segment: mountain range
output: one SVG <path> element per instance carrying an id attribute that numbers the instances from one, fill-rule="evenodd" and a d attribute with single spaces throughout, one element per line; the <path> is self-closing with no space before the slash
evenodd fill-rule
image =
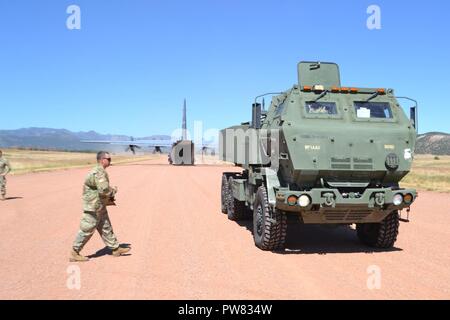
<path id="1" fill-rule="evenodd" d="M 25 128 L 14 130 L 0 130 L 0 147 L 7 148 L 17 147 L 24 148 L 49 149 L 56 150 L 85 151 L 93 151 L 98 150 L 100 145 L 80 143 L 80 140 L 101 140 L 122 141 L 133 140 L 133 137 L 125 135 L 101 134 L 94 131 L 82 132 L 74 132 L 64 129 L 40 128 L 33 127 L 31 128 Z M 134 137 L 135 140 L 169 140 L 172 138 L 167 135 L 155 135 L 146 137 Z M 124 147 L 102 145 L 102 148 L 107 151 L 124 150 Z"/>
<path id="2" fill-rule="evenodd" d="M 37 128 L 25 128 L 14 130 L 0 130 L 0 147 L 7 148 L 15 147 L 45 149 L 80 151 L 93 151 L 98 150 L 100 145 L 95 145 L 81 143 L 80 140 L 110 140 L 115 141 L 119 140 L 123 141 L 132 140 L 133 137 L 125 135 L 100 134 L 94 131 L 82 132 L 73 132 L 65 129 Z M 420 134 L 417 139 L 416 148 L 415 152 L 419 154 L 450 155 L 450 134 L 439 132 L 429 132 L 431 133 Z M 169 140 L 172 138 L 167 135 L 154 135 L 146 137 L 135 137 L 134 140 Z M 110 151 L 117 151 L 124 150 L 124 147 L 102 145 L 102 149 Z"/>
<path id="3" fill-rule="evenodd" d="M 438 132 L 429 132 L 431 133 L 422 134 L 418 136 L 416 144 L 416 153 L 419 154 L 447 155 L 450 155 L 450 134 Z"/>

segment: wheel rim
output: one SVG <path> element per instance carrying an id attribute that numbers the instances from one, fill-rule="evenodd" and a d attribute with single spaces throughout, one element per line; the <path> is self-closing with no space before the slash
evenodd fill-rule
<path id="1" fill-rule="evenodd" d="M 260 236 L 262 235 L 263 227 L 263 213 L 262 206 L 260 205 L 258 205 L 256 209 L 256 230 L 258 235 Z"/>

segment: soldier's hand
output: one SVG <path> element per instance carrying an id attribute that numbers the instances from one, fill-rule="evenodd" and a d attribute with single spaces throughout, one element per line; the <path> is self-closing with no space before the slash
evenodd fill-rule
<path id="1" fill-rule="evenodd" d="M 112 188 L 113 194 L 114 195 L 118 192 L 118 188 L 116 187 L 114 187 Z"/>

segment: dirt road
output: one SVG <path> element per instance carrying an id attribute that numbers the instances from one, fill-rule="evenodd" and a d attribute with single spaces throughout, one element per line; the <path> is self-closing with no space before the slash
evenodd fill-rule
<path id="1" fill-rule="evenodd" d="M 387 252 L 376 252 L 360 244 L 354 231 L 348 228 L 328 229 L 312 226 L 290 226 L 286 251 L 277 253 L 261 251 L 254 246 L 249 223 L 230 222 L 220 211 L 220 184 L 221 172 L 236 168 L 215 166 L 175 167 L 166 165 L 164 159 L 154 161 L 111 167 L 109 171 L 112 184 L 119 187 L 118 206 L 110 209 L 110 216 L 119 241 L 131 245 L 132 250 L 128 256 L 114 258 L 106 249 L 96 233 L 82 253 L 93 256 L 90 262 L 80 264 L 68 263 L 69 252 L 77 230 L 81 213 L 81 186 L 88 169 L 77 169 L 12 177 L 7 181 L 10 200 L 0 203 L 0 299 L 450 299 L 450 194 L 422 192 L 411 214 L 411 223 L 401 225 L 399 239 L 394 250 Z"/>

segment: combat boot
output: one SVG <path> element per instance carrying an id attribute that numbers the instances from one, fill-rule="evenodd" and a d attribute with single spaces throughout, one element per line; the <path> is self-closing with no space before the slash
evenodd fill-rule
<path id="1" fill-rule="evenodd" d="M 124 248 L 120 247 L 112 251 L 113 256 L 118 257 L 125 253 L 129 252 L 132 249 L 130 248 Z"/>
<path id="2" fill-rule="evenodd" d="M 6 199 L 4 194 L 1 194 L 0 196 L 0 200 L 3 201 L 7 200 Z"/>
<path id="3" fill-rule="evenodd" d="M 70 258 L 70 262 L 84 262 L 89 261 L 89 258 L 86 257 L 79 254 L 79 253 L 72 249 Z"/>

